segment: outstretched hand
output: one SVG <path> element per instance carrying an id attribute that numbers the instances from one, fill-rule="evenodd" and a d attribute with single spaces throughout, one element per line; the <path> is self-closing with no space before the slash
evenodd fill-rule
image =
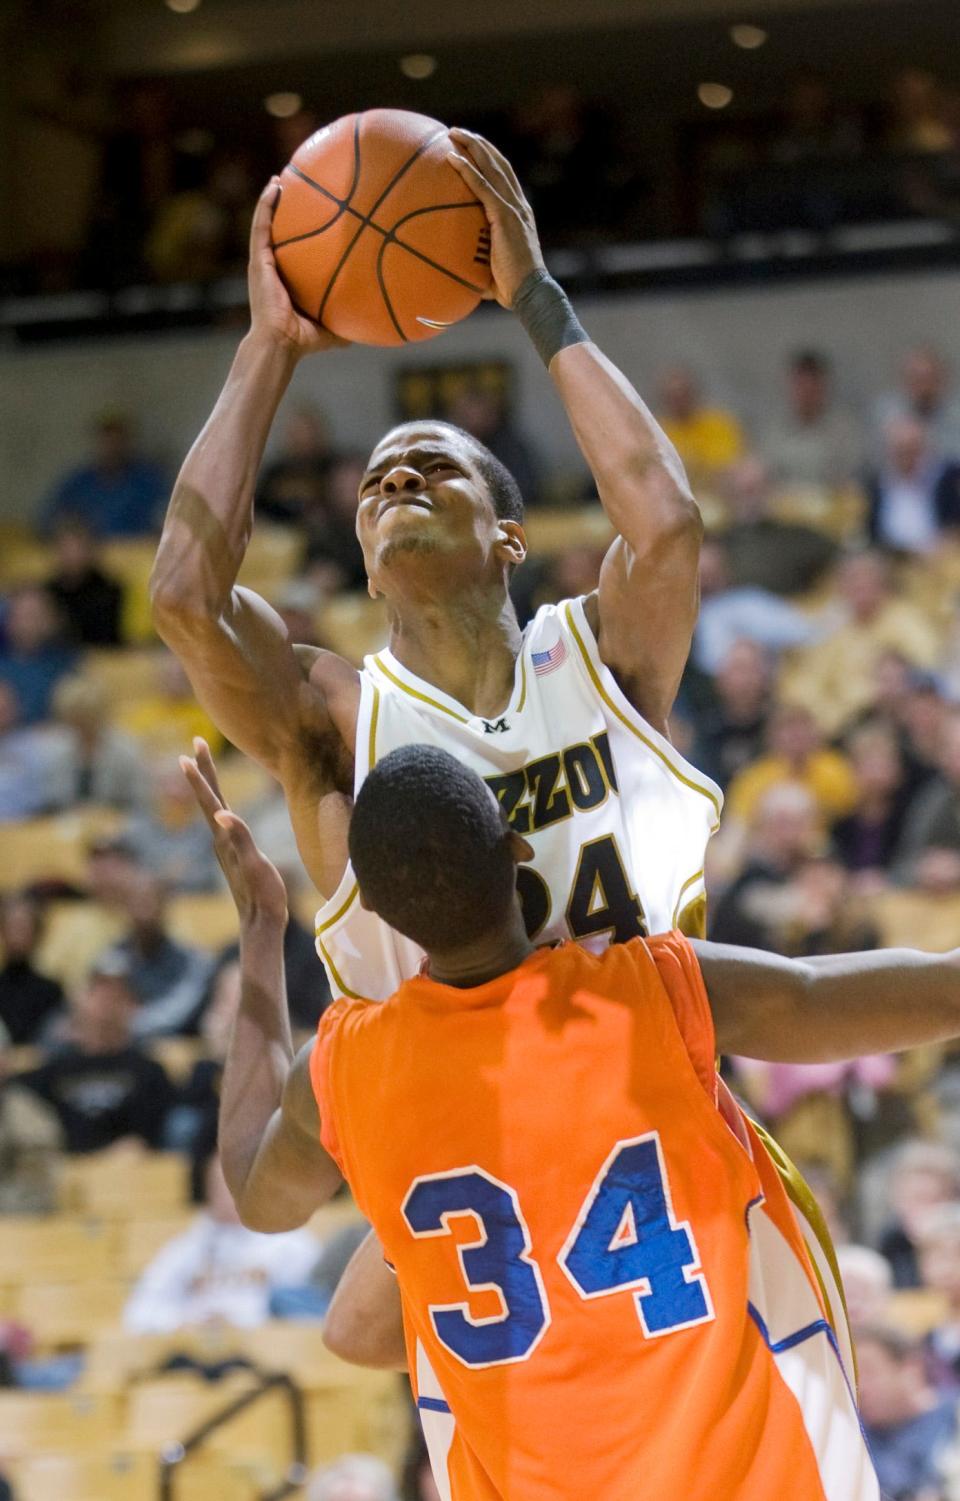
<path id="1" fill-rule="evenodd" d="M 252 221 L 248 270 L 248 286 L 253 332 L 276 340 L 288 346 L 298 358 L 308 354 L 346 345 L 348 341 L 339 338 L 296 310 L 279 274 L 271 239 L 272 219 L 282 192 L 281 178 L 273 176 L 259 197 Z"/>
<path id="2" fill-rule="evenodd" d="M 511 308 L 517 291 L 530 272 L 545 267 L 532 209 L 508 160 L 493 145 L 477 134 L 457 127 L 448 132 L 455 149 L 449 156 L 449 161 L 484 206 L 491 232 L 491 267 L 493 286 L 488 296 L 507 308 Z"/>
<path id="3" fill-rule="evenodd" d="M 216 855 L 226 878 L 242 924 L 248 925 L 260 919 L 285 929 L 288 916 L 286 889 L 277 869 L 258 848 L 246 823 L 227 806 L 222 795 L 213 758 L 206 742 L 198 737 L 194 742 L 194 757 L 180 757 L 180 765 L 211 831 Z"/>

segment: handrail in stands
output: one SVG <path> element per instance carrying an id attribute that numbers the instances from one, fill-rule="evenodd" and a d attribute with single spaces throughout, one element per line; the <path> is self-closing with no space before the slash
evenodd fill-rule
<path id="1" fill-rule="evenodd" d="M 262 1495 L 259 1501 L 283 1501 L 303 1486 L 308 1474 L 306 1428 L 303 1394 L 299 1386 L 288 1374 L 280 1372 L 265 1372 L 254 1366 L 249 1366 L 259 1381 L 257 1386 L 233 1399 L 226 1406 L 202 1423 L 182 1440 L 170 1445 L 160 1456 L 158 1478 L 158 1501 L 176 1501 L 177 1478 L 180 1468 L 190 1455 L 202 1446 L 210 1435 L 271 1392 L 282 1389 L 287 1395 L 291 1419 L 291 1443 L 293 1454 L 284 1479 L 280 1484 Z"/>

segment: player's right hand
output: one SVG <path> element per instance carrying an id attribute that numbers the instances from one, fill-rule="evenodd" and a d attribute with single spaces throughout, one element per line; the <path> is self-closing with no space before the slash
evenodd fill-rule
<path id="1" fill-rule="evenodd" d="M 286 889 L 281 875 L 257 846 L 246 823 L 228 807 L 221 792 L 212 755 L 206 742 L 199 737 L 194 740 L 195 758 L 180 757 L 180 765 L 211 831 L 216 856 L 226 878 L 243 927 L 247 930 L 259 923 L 282 932 L 286 927 L 288 912 Z"/>
<path id="2" fill-rule="evenodd" d="M 298 358 L 308 354 L 343 346 L 347 343 L 296 310 L 278 272 L 271 240 L 272 219 L 282 189 L 279 177 L 273 176 L 260 195 L 251 226 L 248 284 L 253 334 L 275 342 L 287 348 Z"/>

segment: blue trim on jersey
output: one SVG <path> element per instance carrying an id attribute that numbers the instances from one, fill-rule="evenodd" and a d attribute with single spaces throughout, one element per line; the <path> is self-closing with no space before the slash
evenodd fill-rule
<path id="1" fill-rule="evenodd" d="M 762 1316 L 752 1303 L 748 1301 L 748 1312 L 756 1324 L 764 1341 L 772 1354 L 776 1355 L 790 1349 L 822 1332 L 832 1336 L 831 1343 L 835 1346 L 835 1337 L 829 1323 L 821 1317 L 778 1341 L 772 1341 L 769 1330 Z"/>
<path id="2" fill-rule="evenodd" d="M 447 1403 L 442 1399 L 426 1396 L 422 1396 L 417 1399 L 417 1406 L 419 1410 L 437 1412 L 447 1414 L 451 1414 L 451 1409 Z"/>

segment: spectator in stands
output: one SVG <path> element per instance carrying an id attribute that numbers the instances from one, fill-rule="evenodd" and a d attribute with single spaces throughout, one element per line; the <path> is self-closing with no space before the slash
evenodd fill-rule
<path id="1" fill-rule="evenodd" d="M 848 556 L 840 568 L 837 581 L 839 603 L 845 622 L 814 646 L 803 651 L 785 679 L 784 690 L 810 708 L 828 734 L 838 734 L 857 716 L 872 708 L 877 690 L 877 666 L 881 658 L 892 649 L 917 667 L 931 668 L 939 653 L 939 635 L 923 610 L 912 602 L 895 594 L 889 563 L 880 553 L 865 551 Z"/>
<path id="2" fill-rule="evenodd" d="M 92 452 L 90 462 L 70 472 L 60 481 L 41 510 L 41 528 L 46 534 L 64 517 L 82 517 L 97 535 L 104 537 L 144 536 L 154 530 L 169 494 L 169 482 L 163 469 L 137 452 L 133 422 L 127 413 L 107 410 L 97 418 L 92 429 Z"/>
<path id="3" fill-rule="evenodd" d="M 892 728 L 882 720 L 866 721 L 851 733 L 847 741 L 847 751 L 856 781 L 856 807 L 834 823 L 831 836 L 834 849 L 840 861 L 849 872 L 869 872 L 881 878 L 889 865 L 900 837 L 910 793 L 898 740 Z"/>
<path id="4" fill-rule="evenodd" d="M 924 1375 L 923 1351 L 917 1341 L 891 1328 L 882 1326 L 860 1330 L 857 1345 L 858 1379 L 861 1419 L 883 1492 L 893 1501 L 937 1501 L 944 1495 L 946 1452 L 957 1442 L 957 1404 L 940 1399 Z"/>
<path id="5" fill-rule="evenodd" d="M 151 804 L 148 812 L 133 815 L 124 830 L 125 838 L 144 866 L 175 892 L 202 892 L 220 889 L 222 880 L 205 823 L 190 789 L 176 761 L 156 763 L 151 772 Z"/>
<path id="6" fill-rule="evenodd" d="M 449 405 L 445 415 L 447 420 L 466 431 L 487 447 L 513 475 L 517 482 L 526 505 L 534 506 L 540 501 L 542 480 L 541 463 L 530 440 L 518 431 L 508 414 L 503 394 L 474 383 L 462 387 Z"/>
<path id="7" fill-rule="evenodd" d="M 280 1284 L 306 1279 L 318 1258 L 321 1244 L 308 1228 L 273 1236 L 252 1231 L 242 1225 L 223 1176 L 218 1154 L 208 1140 L 195 1155 L 192 1170 L 192 1198 L 201 1209 L 190 1228 L 163 1247 L 140 1276 L 124 1312 L 124 1326 L 133 1333 L 167 1332 L 220 1321 L 234 1327 L 254 1327 L 268 1319 L 271 1288 Z"/>
<path id="8" fill-rule="evenodd" d="M 960 535 L 960 462 L 939 459 L 931 448 L 928 427 L 914 416 L 891 417 L 884 428 L 885 458 L 883 465 L 869 474 L 867 480 L 868 509 L 866 523 L 871 542 L 903 553 L 920 555 L 933 553 L 948 534 Z"/>
<path id="9" fill-rule="evenodd" d="M 324 510 L 329 472 L 336 461 L 329 426 L 323 412 L 313 404 L 302 403 L 292 409 L 284 422 L 278 453 L 263 467 L 256 491 L 256 511 L 259 518 L 282 524 L 311 524 Z M 357 500 L 356 489 L 353 496 L 354 520 Z"/>
<path id="10" fill-rule="evenodd" d="M 954 144 L 952 132 L 948 123 L 941 88 L 934 74 L 921 68 L 909 67 L 903 69 L 895 78 L 893 90 L 894 125 L 890 140 L 891 149 L 909 153 L 939 153 L 949 151 Z"/>
<path id="11" fill-rule="evenodd" d="M 909 884 L 920 879 L 924 856 L 933 851 L 952 855 L 957 867 L 955 885 L 960 885 L 960 709 L 952 709 L 945 723 L 938 761 L 938 774 L 932 778 L 918 791 L 906 812 L 896 851 L 896 872 L 899 879 Z"/>
<path id="12" fill-rule="evenodd" d="M 49 1019 L 59 1011 L 63 1003 L 63 990 L 56 981 L 39 972 L 33 963 L 42 934 L 41 910 L 37 902 L 25 895 L 9 894 L 0 901 L 0 952 L 3 956 L 0 971 L 0 1028 L 12 1045 L 33 1043 L 39 1040 Z"/>
<path id="13" fill-rule="evenodd" d="M 798 609 L 765 587 L 744 583 L 734 585 L 730 560 L 730 549 L 725 536 L 706 539 L 701 549 L 699 572 L 701 607 L 693 638 L 692 659 L 697 668 L 710 675 L 715 674 L 735 643 L 746 639 L 772 654 L 811 644 L 821 633 L 819 627 Z"/>
<path id="14" fill-rule="evenodd" d="M 122 612 L 124 593 L 122 585 L 108 575 L 100 565 L 96 537 L 87 520 L 80 516 L 64 516 L 57 524 L 53 538 L 56 571 L 47 581 L 47 588 L 57 601 L 69 625 L 72 638 L 84 646 L 111 647 L 120 645 L 122 637 Z"/>
<path id="15" fill-rule="evenodd" d="M 855 1334 L 861 1329 L 883 1323 L 887 1319 L 893 1285 L 890 1263 L 875 1249 L 858 1243 L 837 1246 L 837 1260 L 841 1276 L 849 1319 Z"/>
<path id="16" fill-rule="evenodd" d="M 183 182 L 180 190 L 160 203 L 144 247 L 145 259 L 154 277 L 161 282 L 206 281 L 240 271 L 244 264 L 251 214 L 256 196 L 250 163 L 242 152 L 232 151 L 216 155 L 208 165 L 200 158 L 194 158 L 188 180 Z"/>
<path id="17" fill-rule="evenodd" d="M 138 871 L 126 889 L 124 900 L 129 922 L 129 933 L 111 950 L 126 966 L 131 987 L 139 1003 L 131 1024 L 131 1036 L 140 1039 L 192 1031 L 201 1007 L 213 966 L 210 956 L 172 939 L 167 927 L 166 894 L 162 881 L 146 871 Z"/>
<path id="18" fill-rule="evenodd" d="M 158 668 L 153 677 L 152 689 L 118 712 L 118 725 L 143 743 L 151 756 L 162 754 L 178 755 L 188 750 L 194 737 L 199 736 L 218 749 L 224 745 L 223 737 L 195 699 L 191 685 L 178 659 L 165 648 L 157 653 Z"/>
<path id="19" fill-rule="evenodd" d="M 70 1001 L 67 1043 L 36 1068 L 14 1076 L 17 1087 L 26 1088 L 53 1107 L 61 1123 L 66 1150 L 80 1153 L 100 1150 L 129 1138 L 138 1138 L 149 1147 L 158 1147 L 173 1091 L 161 1065 L 148 1057 L 131 1041 L 131 1027 L 137 1004 L 124 961 L 115 956 L 103 956 L 86 984 Z"/>
<path id="20" fill-rule="evenodd" d="M 865 457 L 863 436 L 855 416 L 833 400 L 830 365 L 825 355 L 814 350 L 800 350 L 790 356 L 787 367 L 787 398 L 785 410 L 766 432 L 761 445 L 764 458 L 776 483 L 786 487 L 808 487 L 829 491 L 849 486 L 861 472 Z"/>
<path id="21" fill-rule="evenodd" d="M 953 395 L 949 367 L 940 352 L 932 346 L 921 345 L 909 350 L 902 361 L 900 388 L 881 397 L 877 405 L 876 416 L 878 430 L 882 431 L 892 418 L 904 416 L 918 419 L 928 427 L 934 451 L 948 459 L 960 459 L 960 401 Z"/>
<path id="22" fill-rule="evenodd" d="M 960 1199 L 960 1156 L 945 1145 L 918 1139 L 904 1142 L 898 1150 L 891 1169 L 887 1195 L 893 1215 L 881 1234 L 878 1247 L 893 1269 L 894 1285 L 898 1288 L 912 1288 L 920 1285 L 918 1254 L 922 1225 L 933 1211 Z"/>
<path id="23" fill-rule="evenodd" d="M 356 532 L 356 521 L 359 486 L 366 469 L 367 456 L 356 451 L 342 453 L 332 461 L 327 472 L 323 505 L 314 508 L 307 522 L 306 564 L 309 578 L 327 595 L 343 590 L 362 591 L 367 587 L 366 570 Z"/>
<path id="24" fill-rule="evenodd" d="M 75 666 L 75 650 L 66 640 L 65 623 L 58 607 L 46 587 L 25 583 L 8 597 L 0 634 L 0 679 L 10 685 L 16 695 L 23 724 L 31 725 L 48 717 L 52 695 L 57 682 Z"/>
<path id="25" fill-rule="evenodd" d="M 760 798 L 753 817 L 743 869 L 717 902 L 711 913 L 709 937 L 716 941 L 773 950 L 779 947 L 783 892 L 796 873 L 818 848 L 820 840 L 815 799 L 807 789 L 792 782 L 773 786 Z"/>
<path id="26" fill-rule="evenodd" d="M 743 455 L 745 447 L 744 433 L 736 416 L 725 408 L 705 404 L 696 377 L 687 366 L 674 366 L 660 376 L 657 391 L 657 414 L 663 428 L 682 460 L 694 490 L 714 488 L 723 472 Z"/>
<path id="27" fill-rule="evenodd" d="M 783 783 L 793 783 L 804 787 L 813 797 L 821 820 L 827 825 L 851 812 L 857 801 L 857 786 L 852 766 L 841 752 L 825 745 L 823 736 L 812 714 L 800 705 L 781 703 L 774 711 L 770 720 L 766 754 L 739 773 L 729 788 L 726 803 L 727 816 L 747 824 L 751 823 L 761 799 L 770 788 Z"/>
<path id="28" fill-rule="evenodd" d="M 165 1145 L 173 1150 L 193 1152 L 198 1142 L 204 1139 L 215 1139 L 223 1068 L 240 999 L 241 978 L 239 961 L 235 958 L 220 962 L 209 986 L 209 1000 L 200 1017 L 199 1030 L 205 1055 L 195 1061 L 188 1077 L 179 1090 L 176 1102 L 167 1117 Z"/>
<path id="29" fill-rule="evenodd" d="M 308 1483 L 306 1501 L 399 1501 L 391 1470 L 381 1459 L 365 1454 L 346 1454 L 316 1472 Z"/>
<path id="30" fill-rule="evenodd" d="M 918 1228 L 918 1249 L 922 1285 L 944 1299 L 944 1313 L 926 1339 L 927 1368 L 931 1381 L 940 1395 L 960 1397 L 960 1200 L 933 1209 L 922 1219 Z"/>
<path id="31" fill-rule="evenodd" d="M 733 642 L 722 659 L 712 683 L 714 699 L 696 716 L 697 730 L 692 760 L 725 789 L 732 778 L 760 755 L 764 741 L 770 698 L 772 673 L 770 656 L 755 642 L 741 639 Z"/>
<path id="32" fill-rule="evenodd" d="M 19 701 L 12 685 L 0 676 L 0 824 L 28 819 L 45 811 L 49 805 L 50 790 L 45 770 L 48 745 L 48 736 L 45 728 L 22 725 Z"/>
<path id="33" fill-rule="evenodd" d="M 143 749 L 133 738 L 112 725 L 107 696 L 97 681 L 80 676 L 71 676 L 60 680 L 53 697 L 53 711 L 56 722 L 48 732 L 45 758 L 49 807 L 63 808 L 86 802 L 131 811 L 145 807 L 149 800 L 149 776 Z"/>
<path id="34" fill-rule="evenodd" d="M 836 556 L 836 544 L 821 532 L 801 524 L 777 521 L 772 513 L 773 493 L 769 469 L 759 457 L 750 456 L 733 465 L 724 478 L 723 494 L 730 520 L 724 539 L 728 554 L 732 583 L 736 586 L 755 586 L 780 595 L 793 595 L 812 588 Z"/>

